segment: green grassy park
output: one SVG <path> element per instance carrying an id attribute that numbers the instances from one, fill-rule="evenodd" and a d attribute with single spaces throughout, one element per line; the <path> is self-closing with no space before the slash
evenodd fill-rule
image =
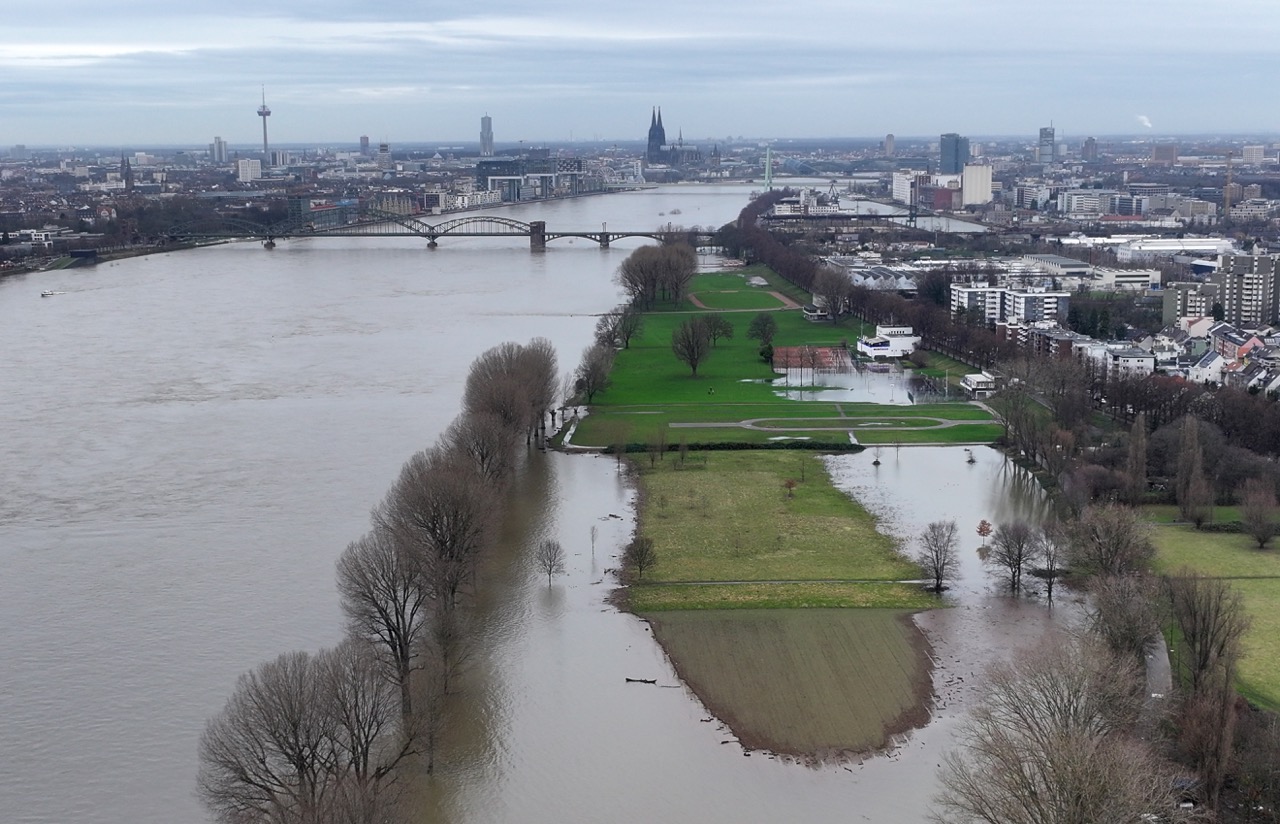
<path id="1" fill-rule="evenodd" d="M 785 397 L 791 379 L 779 375 L 759 356 L 760 343 L 745 336 L 756 311 L 771 310 L 777 326 L 773 347 L 844 347 L 865 332 L 857 320 L 816 323 L 805 320 L 799 309 L 784 309 L 773 293 L 796 292 L 766 269 L 753 266 L 739 273 L 702 273 L 693 278 L 689 294 L 722 313 L 735 328 L 732 338 L 720 340 L 695 374 L 671 352 L 672 331 L 692 315 L 708 313 L 685 300 L 647 313 L 641 334 L 617 354 L 609 388 L 594 397 L 590 415 L 579 424 L 572 441 L 579 446 L 609 447 L 619 443 L 676 445 L 683 441 L 692 447 L 724 443 L 765 445 L 783 440 L 809 441 L 817 446 L 855 442 L 866 445 L 988 443 L 1000 435 L 1000 428 L 986 411 L 972 404 L 952 403 L 921 406 L 803 401 Z M 931 377 L 949 377 L 953 385 L 968 369 L 935 353 L 927 353 L 928 362 L 920 372 Z M 757 289 L 745 285 L 747 276 L 765 276 L 770 286 Z"/>
<path id="2" fill-rule="evenodd" d="M 687 298 L 646 313 L 643 329 L 615 359 L 610 386 L 597 394 L 570 439 L 574 447 L 629 448 L 640 492 L 639 533 L 653 540 L 659 562 L 620 592 L 629 609 L 646 617 L 684 680 L 747 746 L 808 757 L 874 748 L 925 719 L 930 688 L 927 643 L 908 615 L 940 605 L 936 597 L 908 581 L 920 575 L 865 509 L 833 486 L 818 452 L 852 448 L 852 444 L 989 443 L 1002 431 L 983 407 L 966 403 L 908 405 L 800 400 L 793 382 L 811 385 L 812 377 L 780 376 L 760 355 L 760 342 L 745 336 L 756 313 L 769 310 L 777 325 L 773 347 L 845 348 L 865 332 L 860 321 L 809 323 L 797 307 L 807 296 L 760 266 L 741 271 L 697 274 Z M 672 332 L 691 316 L 715 311 L 733 324 L 733 336 L 720 339 L 695 376 L 671 351 Z M 955 383 L 967 370 L 957 363 L 930 354 L 922 372 Z M 810 449 L 754 449 L 799 440 Z M 765 277 L 768 287 L 749 287 L 750 276 Z"/>
<path id="3" fill-rule="evenodd" d="M 1280 552 L 1274 539 L 1269 549 L 1258 550 L 1254 541 L 1246 534 L 1197 531 L 1189 525 L 1164 522 L 1156 524 L 1154 538 L 1157 548 L 1157 571 L 1170 574 L 1186 567 L 1208 576 L 1228 579 L 1241 593 L 1252 624 L 1244 639 L 1244 654 L 1240 663 L 1239 686 L 1241 693 L 1258 705 L 1274 711 L 1280 711 L 1280 612 L 1275 608 L 1280 602 Z M 1163 508 L 1151 508 L 1157 519 L 1169 517 Z M 1218 508 L 1219 520 L 1233 520 L 1224 513 L 1225 508 Z"/>

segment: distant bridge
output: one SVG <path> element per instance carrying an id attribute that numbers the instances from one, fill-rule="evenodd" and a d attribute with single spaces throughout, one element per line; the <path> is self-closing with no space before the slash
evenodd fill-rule
<path id="1" fill-rule="evenodd" d="M 441 238 L 486 237 L 528 237 L 532 251 L 543 251 L 549 241 L 565 238 L 580 238 L 592 241 L 607 249 L 614 239 L 640 237 L 664 242 L 687 241 L 694 245 L 701 245 L 713 239 L 714 233 L 698 230 L 686 231 L 675 228 L 644 230 L 609 230 L 604 223 L 599 231 L 564 231 L 548 230 L 544 221 L 524 222 L 504 217 L 489 215 L 465 216 L 434 224 L 428 223 L 419 217 L 358 207 L 340 207 L 330 210 L 313 212 L 266 226 L 234 218 L 216 218 L 190 222 L 173 228 L 166 233 L 170 241 L 194 241 L 220 239 L 261 239 L 265 244 L 273 245 L 275 240 L 309 237 L 420 237 L 428 241 L 428 248 L 436 248 Z"/>

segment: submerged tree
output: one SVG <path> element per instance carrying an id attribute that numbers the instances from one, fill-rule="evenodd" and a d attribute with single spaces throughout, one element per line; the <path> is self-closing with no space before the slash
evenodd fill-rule
<path id="1" fill-rule="evenodd" d="M 390 530 L 382 525 L 349 545 L 337 562 L 337 584 L 350 632 L 377 645 L 381 649 L 393 682 L 399 689 L 402 715 L 407 719 L 412 713 L 411 674 L 416 666 L 429 609 L 430 598 L 422 576 L 422 564 L 405 542 L 398 541 Z"/>
<path id="2" fill-rule="evenodd" d="M 363 643 L 352 640 L 314 656 L 304 652 L 286 653 L 241 676 L 223 711 L 208 722 L 199 743 L 198 793 L 216 820 L 223 824 L 242 824 L 249 821 L 267 824 L 321 824 L 334 821 L 367 824 L 381 822 L 394 799 L 393 771 L 413 750 L 412 730 L 399 725 L 398 699 Z"/>
<path id="3" fill-rule="evenodd" d="M 932 588 L 935 592 L 942 592 L 946 583 L 957 576 L 959 561 L 957 549 L 958 539 L 958 526 L 954 520 L 930 522 L 921 534 L 919 540 L 921 548 L 915 557 L 926 577 L 934 582 Z"/>
<path id="4" fill-rule="evenodd" d="M 1083 639 L 1068 639 L 1021 653 L 1010 663 L 994 666 L 986 680 L 984 697 L 962 729 L 959 750 L 946 756 L 941 775 L 943 790 L 937 801 L 942 820 L 964 824 L 1098 824 L 1102 822 L 1181 821 L 1195 814 L 1177 808 L 1173 768 L 1157 757 L 1132 731 L 1141 706 L 1139 673 L 1136 666 Z"/>
<path id="5" fill-rule="evenodd" d="M 536 546 L 534 558 L 537 568 L 548 577 L 548 586 L 551 585 L 553 576 L 565 572 L 563 547 L 558 541 L 551 539 L 542 539 Z"/>
<path id="6" fill-rule="evenodd" d="M 1018 520 L 999 525 L 994 531 L 991 550 L 988 560 L 1004 568 L 1008 576 L 1010 590 L 1016 592 L 1020 590 L 1024 570 L 1037 558 L 1038 548 L 1035 531 L 1027 522 Z"/>

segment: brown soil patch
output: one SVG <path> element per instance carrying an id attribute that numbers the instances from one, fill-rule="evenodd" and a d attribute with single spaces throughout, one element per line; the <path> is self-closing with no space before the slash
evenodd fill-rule
<path id="1" fill-rule="evenodd" d="M 726 724 L 744 747 L 818 761 L 887 748 L 893 736 L 922 726 L 930 718 L 929 706 L 933 695 L 929 644 L 906 611 L 873 609 L 806 609 L 802 610 L 715 610 L 654 613 L 645 615 L 678 674 L 710 712 Z"/>

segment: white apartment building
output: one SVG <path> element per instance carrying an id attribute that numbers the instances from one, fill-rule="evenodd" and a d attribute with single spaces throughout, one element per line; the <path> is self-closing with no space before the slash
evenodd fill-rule
<path id="1" fill-rule="evenodd" d="M 237 176 L 237 181 L 244 182 L 258 180 L 262 178 L 262 165 L 260 159 L 239 159 L 236 164 Z"/>
<path id="2" fill-rule="evenodd" d="M 950 306 L 953 316 L 963 312 L 967 317 L 980 319 L 987 324 L 1003 321 L 1019 324 L 1041 322 L 1058 323 L 1060 318 L 1065 318 L 1069 305 L 1069 292 L 1055 291 L 1034 287 L 1014 289 L 977 284 L 970 286 L 952 285 Z"/>
<path id="3" fill-rule="evenodd" d="M 1219 257 L 1219 268 L 1211 277 L 1209 281 L 1219 285 L 1225 322 L 1237 325 L 1244 323 L 1269 323 L 1276 319 L 1280 306 L 1280 272 L 1277 267 L 1278 255 L 1250 255 L 1224 254 Z"/>
<path id="4" fill-rule="evenodd" d="M 993 323 L 1003 318 L 1003 295 L 1006 290 L 1002 287 L 995 287 L 984 284 L 976 284 L 965 286 L 954 284 L 950 287 L 950 309 L 953 317 L 963 312 L 968 318 L 981 318 L 983 323 Z"/>
<path id="5" fill-rule="evenodd" d="M 1025 323 L 1044 322 L 1059 323 L 1059 318 L 1065 318 L 1069 304 L 1069 293 L 1032 288 L 1024 290 L 1009 290 L 1004 295 L 1004 319 L 1012 323 Z"/>
<path id="6" fill-rule="evenodd" d="M 1245 165 L 1263 165 L 1265 158 L 1265 147 L 1262 145 L 1247 145 L 1242 148 L 1242 160 Z"/>

